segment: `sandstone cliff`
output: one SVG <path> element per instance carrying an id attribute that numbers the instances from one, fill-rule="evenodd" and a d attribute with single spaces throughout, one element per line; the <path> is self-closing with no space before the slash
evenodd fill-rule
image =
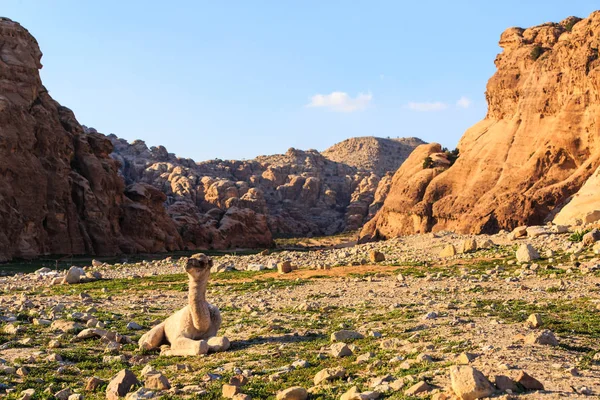
<path id="1" fill-rule="evenodd" d="M 258 237 L 265 232 L 287 236 L 308 236 L 334 234 L 346 230 L 356 230 L 380 208 L 391 179 L 387 167 L 396 169 L 415 146 L 421 143 L 418 139 L 392 140 L 373 138 L 358 138 L 347 141 L 358 145 L 351 157 L 345 146 L 335 146 L 327 151 L 326 156 L 315 150 L 304 151 L 291 148 L 284 154 L 258 157 L 249 161 L 213 160 L 196 163 L 190 159 L 178 158 L 161 146 L 148 148 L 143 141 L 128 142 L 113 135 L 109 135 L 114 147 L 113 157 L 122 165 L 121 172 L 128 183 L 143 182 L 154 186 L 167 195 L 166 207 L 169 214 L 177 224 L 186 244 L 192 245 L 203 238 L 206 222 L 220 216 L 243 212 L 249 214 L 244 217 L 249 230 L 247 237 Z M 367 161 L 373 164 L 359 166 L 351 165 L 350 157 Z M 224 235 L 220 244 L 227 243 L 233 236 Z M 369 170 L 374 166 L 383 172 L 382 176 Z"/>
<path id="2" fill-rule="evenodd" d="M 497 71 L 487 84 L 488 113 L 485 119 L 468 130 L 459 142 L 460 158 L 449 168 L 441 166 L 416 181 L 395 177 L 388 197 L 379 213 L 361 232 L 362 240 L 393 235 L 446 229 L 464 232 L 491 232 L 526 224 L 540 224 L 577 192 L 600 164 L 600 62 L 598 55 L 600 44 L 600 12 L 595 12 L 586 19 L 569 18 L 559 23 L 549 23 L 527 29 L 510 28 L 501 35 L 500 44 L 504 51 L 496 58 Z M 418 169 L 419 160 L 412 160 L 413 168 Z M 415 152 L 427 152 L 419 147 Z M 404 166 L 396 174 L 403 173 Z"/>
<path id="3" fill-rule="evenodd" d="M 35 39 L 17 23 L 5 18 L 0 19 L 0 262 L 16 257 L 28 258 L 46 254 L 115 254 L 126 251 L 161 251 L 179 249 L 182 244 L 173 224 L 156 201 L 139 202 L 125 195 L 123 180 L 117 175 L 118 165 L 109 155 L 112 151 L 112 144 L 102 135 L 84 132 L 71 111 L 54 101 L 42 84 L 38 71 L 42 54 Z M 146 231 L 141 235 L 138 227 L 123 227 L 122 220 L 133 220 Z"/>

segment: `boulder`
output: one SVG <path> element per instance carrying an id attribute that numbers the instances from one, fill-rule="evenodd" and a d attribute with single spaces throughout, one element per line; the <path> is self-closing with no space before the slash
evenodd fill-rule
<path id="1" fill-rule="evenodd" d="M 222 352 L 227 351 L 230 347 L 230 342 L 228 338 L 223 336 L 224 337 L 212 337 L 208 339 L 207 343 L 209 352 Z"/>
<path id="2" fill-rule="evenodd" d="M 315 385 L 336 379 L 342 378 L 346 376 L 346 370 L 342 367 L 333 367 L 331 368 L 327 368 L 320 371 L 316 374 L 313 381 Z"/>
<path id="3" fill-rule="evenodd" d="M 106 390 L 106 400 L 116 400 L 120 397 L 126 396 L 133 386 L 140 384 L 134 373 L 129 370 L 125 369 L 119 372 L 109 383 Z"/>
<path id="4" fill-rule="evenodd" d="M 481 372 L 470 366 L 452 366 L 450 369 L 451 387 L 455 394 L 462 400 L 474 400 L 490 396 L 494 391 L 493 385 L 491 383 Z"/>
<path id="5" fill-rule="evenodd" d="M 451 257 L 456 255 L 457 253 L 457 251 L 454 245 L 450 244 L 449 243 L 440 253 L 440 257 Z"/>
<path id="6" fill-rule="evenodd" d="M 385 261 L 385 255 L 381 252 L 375 250 L 371 250 L 369 253 L 369 261 L 373 263 L 376 263 Z"/>
<path id="7" fill-rule="evenodd" d="M 527 390 L 544 390 L 544 388 L 543 384 L 536 379 L 531 376 L 524 371 L 521 371 L 518 376 L 516 380 L 519 384 L 520 384 Z"/>
<path id="8" fill-rule="evenodd" d="M 519 247 L 516 253 L 516 257 L 518 262 L 523 263 L 532 261 L 540 258 L 539 253 L 535 250 L 531 244 L 524 244 Z"/>
<path id="9" fill-rule="evenodd" d="M 85 276 L 85 272 L 80 268 L 75 266 L 71 266 L 67 273 L 65 277 L 65 282 L 69 284 L 74 284 L 79 283 L 82 277 Z"/>
<path id="10" fill-rule="evenodd" d="M 359 339 L 363 339 L 364 335 L 356 331 L 352 330 L 341 330 L 335 332 L 331 334 L 330 339 L 333 342 L 339 341 L 340 342 L 345 342 L 351 340 Z"/>
<path id="11" fill-rule="evenodd" d="M 276 400 L 305 400 L 308 398 L 308 394 L 307 390 L 298 386 L 294 386 L 296 387 L 291 387 L 281 391 L 277 393 Z"/>
<path id="12" fill-rule="evenodd" d="M 459 249 L 459 253 L 468 253 L 475 252 L 477 249 L 477 243 L 475 239 L 471 238 L 469 239 L 465 239 L 461 244 Z"/>
<path id="13" fill-rule="evenodd" d="M 292 272 L 293 269 L 290 261 L 284 261 L 277 264 L 277 269 L 279 274 L 286 274 Z"/>

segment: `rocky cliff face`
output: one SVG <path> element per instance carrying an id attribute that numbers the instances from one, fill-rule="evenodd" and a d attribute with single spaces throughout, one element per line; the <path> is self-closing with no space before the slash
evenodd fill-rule
<path id="1" fill-rule="evenodd" d="M 163 251 L 180 248 L 181 241 L 172 222 L 167 217 L 158 201 L 139 201 L 124 194 L 124 182 L 117 174 L 118 165 L 109 155 L 112 151 L 112 144 L 102 135 L 85 132 L 77 122 L 72 112 L 52 99 L 42 84 L 38 71 L 42 54 L 35 39 L 17 23 L 5 18 L 0 19 L 0 261 L 17 258 L 28 258 L 46 254 L 115 254 L 126 251 Z M 122 223 L 131 219 L 147 230 L 142 233 L 135 227 Z"/>
<path id="2" fill-rule="evenodd" d="M 366 160 L 372 156 L 371 164 L 360 168 L 348 162 L 349 152 L 335 152 L 336 145 L 323 155 L 315 150 L 304 151 L 290 148 L 285 154 L 258 157 L 248 161 L 213 160 L 197 163 L 189 159 L 181 159 L 170 153 L 162 146 L 149 148 L 141 140 L 130 143 L 111 134 L 114 149 L 113 157 L 121 163 L 123 176 L 128 183 L 141 182 L 149 184 L 166 194 L 168 212 L 178 225 L 186 243 L 192 243 L 203 237 L 204 225 L 214 217 L 241 212 L 249 213 L 244 218 L 248 227 L 256 227 L 252 235 L 269 231 L 277 235 L 302 236 L 324 235 L 358 229 L 379 208 L 391 179 L 386 173 L 384 166 L 395 168 L 420 141 L 416 139 L 391 141 L 374 138 L 359 138 L 349 141 L 366 143 L 352 154 L 355 159 Z M 372 143 L 382 142 L 377 153 L 371 153 Z M 384 172 L 383 176 L 369 170 L 373 164 Z M 230 236 L 224 234 L 223 239 L 226 243 Z M 394 142 L 388 148 L 388 142 Z"/>
<path id="3" fill-rule="evenodd" d="M 542 223 L 577 192 L 600 164 L 600 62 L 598 53 L 600 46 L 600 12 L 595 12 L 586 19 L 569 18 L 559 23 L 550 23 L 528 29 L 510 28 L 501 35 L 500 45 L 504 50 L 496 59 L 497 72 L 488 82 L 486 95 L 489 107 L 486 118 L 468 130 L 459 142 L 460 156 L 451 167 L 441 166 L 415 182 L 395 177 L 388 197 L 379 213 L 362 231 L 362 238 L 387 237 L 399 234 L 448 229 L 463 232 L 491 232 L 521 225 Z M 412 160 L 413 168 L 418 169 L 419 160 Z M 427 153 L 421 147 L 416 152 Z M 404 166 L 396 174 L 403 173 Z"/>

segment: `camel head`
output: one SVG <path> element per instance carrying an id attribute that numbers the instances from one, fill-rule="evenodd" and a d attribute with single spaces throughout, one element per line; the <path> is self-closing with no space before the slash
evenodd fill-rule
<path id="1" fill-rule="evenodd" d="M 213 265 L 212 259 L 204 254 L 199 253 L 185 260 L 184 267 L 186 272 L 193 280 L 198 281 L 207 280 L 210 273 L 210 270 Z"/>

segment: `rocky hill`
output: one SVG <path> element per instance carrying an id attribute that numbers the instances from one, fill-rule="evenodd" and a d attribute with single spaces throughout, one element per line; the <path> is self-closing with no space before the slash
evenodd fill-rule
<path id="1" fill-rule="evenodd" d="M 486 118 L 468 130 L 459 142 L 460 157 L 452 166 L 437 164 L 426 169 L 422 157 L 439 152 L 435 145 L 420 146 L 398 171 L 383 207 L 362 231 L 362 240 L 428 231 L 451 230 L 476 233 L 510 229 L 520 225 L 535 225 L 551 218 L 584 184 L 600 164 L 600 12 L 595 12 L 585 19 L 568 18 L 559 23 L 549 23 L 527 29 L 510 28 L 501 35 L 500 44 L 504 51 L 494 60 L 498 70 L 487 84 L 488 113 Z"/>
<path id="2" fill-rule="evenodd" d="M 285 154 L 262 156 L 246 161 L 224 160 L 212 160 L 197 163 L 190 159 L 181 159 L 170 153 L 162 146 L 148 148 L 143 141 L 128 142 L 113 135 L 109 135 L 114 147 L 113 157 L 120 162 L 122 175 L 128 184 L 142 182 L 153 186 L 167 195 L 166 210 L 179 227 L 186 246 L 194 246 L 201 237 L 207 218 L 224 214 L 233 207 L 250 210 L 266 219 L 269 231 L 276 235 L 289 236 L 304 236 L 327 235 L 349 230 L 359 229 L 381 206 L 391 180 L 391 173 L 421 141 L 415 138 L 394 140 L 371 138 L 349 139 L 347 143 L 366 143 L 355 151 L 354 157 L 348 156 L 347 145 L 338 144 L 322 154 L 315 150 L 304 151 L 291 148 Z M 350 165 L 352 160 L 363 162 L 362 167 Z M 376 166 L 381 174 L 371 171 L 369 165 Z M 346 149 L 337 155 L 335 149 Z M 340 161 L 331 160 L 337 157 Z"/>
<path id="3" fill-rule="evenodd" d="M 154 252 L 178 249 L 181 245 L 181 240 L 172 222 L 167 216 L 162 205 L 165 195 L 149 186 L 135 185 L 135 194 L 124 186 L 123 180 L 117 175 L 118 165 L 110 156 L 112 145 L 103 135 L 85 132 L 77 122 L 72 112 L 52 99 L 43 85 L 39 75 L 41 52 L 35 39 L 17 23 L 5 18 L 0 19 L 0 262 L 16 257 L 28 258 L 45 254 L 116 254 L 122 252 L 149 251 Z"/>
<path id="4" fill-rule="evenodd" d="M 119 165 L 110 155 L 114 149 L 109 139 L 93 130 L 86 130 L 79 124 L 70 110 L 54 101 L 42 84 L 39 73 L 42 55 L 37 42 L 29 32 L 17 23 L 5 18 L 0 19 L 0 261 L 52 254 L 82 254 L 111 255 L 123 253 L 148 252 L 152 253 L 184 249 L 180 220 L 174 221 L 165 211 L 166 194 L 152 186 L 139 182 L 133 182 L 127 186 L 119 173 Z M 253 210 L 230 207 L 226 212 L 206 216 L 195 244 L 196 248 L 225 247 L 267 246 L 271 243 L 271 236 L 264 215 L 257 215 Z"/>
<path id="5" fill-rule="evenodd" d="M 371 137 L 362 137 L 350 138 L 334 145 L 321 153 L 330 160 L 349 165 L 363 171 L 370 171 L 380 176 L 382 176 L 391 171 L 396 171 L 404 161 L 417 146 L 426 143 L 420 139 L 412 137 L 408 138 L 387 139 L 369 136 Z"/>

